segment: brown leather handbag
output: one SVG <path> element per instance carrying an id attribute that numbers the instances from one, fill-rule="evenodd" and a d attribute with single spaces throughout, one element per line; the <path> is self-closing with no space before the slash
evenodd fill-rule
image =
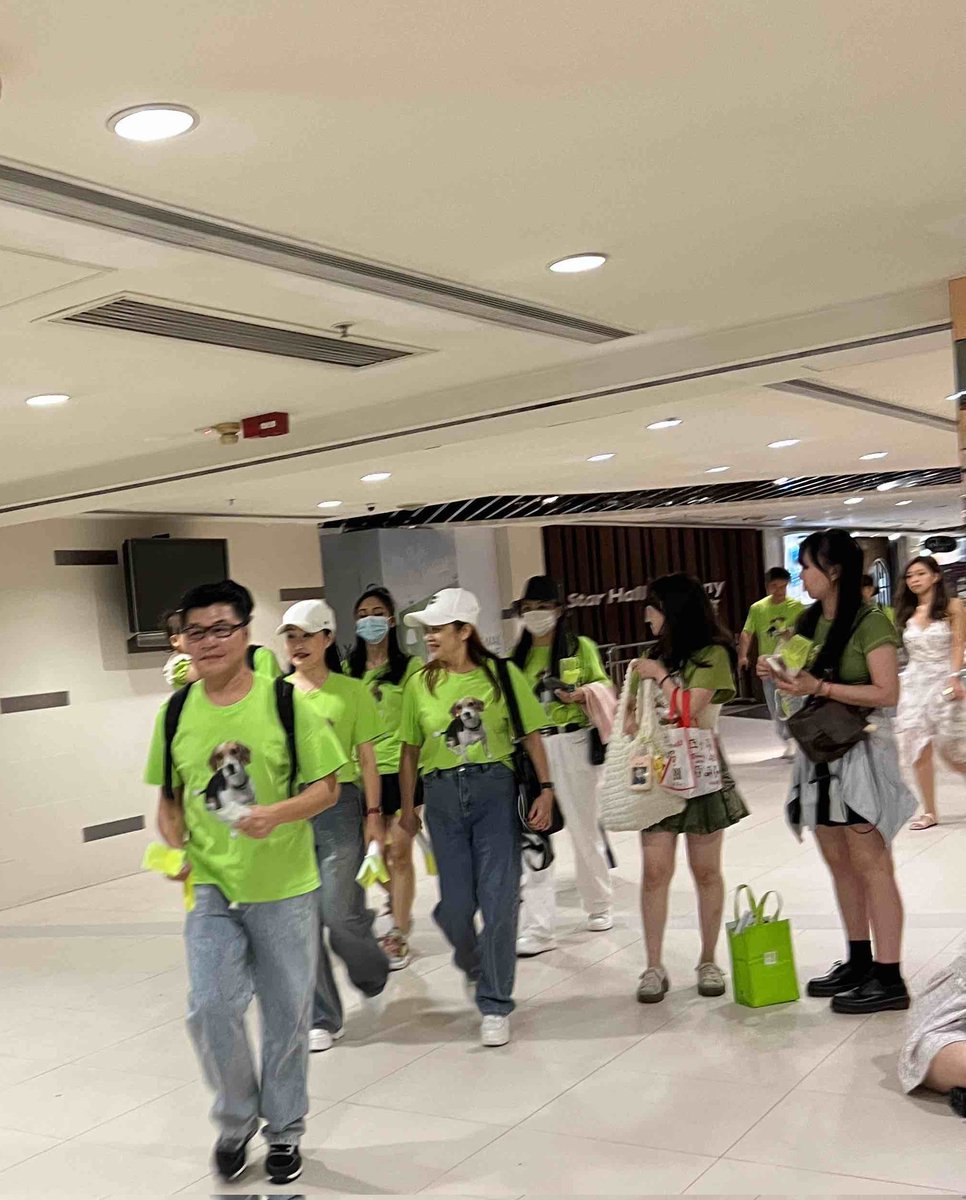
<path id="1" fill-rule="evenodd" d="M 852 747 L 866 739 L 870 710 L 854 707 L 823 697 L 812 697 L 799 711 L 788 718 L 787 727 L 792 737 L 809 760 L 815 763 L 829 763 L 842 758 Z"/>

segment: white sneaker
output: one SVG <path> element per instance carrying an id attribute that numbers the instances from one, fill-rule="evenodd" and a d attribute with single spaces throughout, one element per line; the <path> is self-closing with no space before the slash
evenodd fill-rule
<path id="1" fill-rule="evenodd" d="M 525 958 L 534 957 L 557 948 L 557 944 L 554 938 L 546 939 L 537 937 L 533 935 L 524 935 L 517 938 L 516 953 L 517 957 Z"/>
<path id="2" fill-rule="evenodd" d="M 666 971 L 662 968 L 649 967 L 641 975 L 636 992 L 637 1001 L 644 1004 L 659 1003 L 663 1000 L 669 989 L 669 981 Z"/>
<path id="3" fill-rule="evenodd" d="M 713 962 L 706 962 L 698 965 L 696 969 L 697 977 L 697 990 L 700 995 L 706 997 L 715 997 L 724 995 L 726 988 L 724 975 L 720 968 Z"/>
<path id="4" fill-rule="evenodd" d="M 613 928 L 614 922 L 611 910 L 607 909 L 600 912 L 591 914 L 588 918 L 587 923 L 588 930 L 595 932 L 602 932 L 607 931 Z"/>
<path id="5" fill-rule="evenodd" d="M 508 1016 L 487 1015 L 483 1017 L 481 1028 L 481 1044 L 485 1047 L 498 1047 L 506 1045 L 510 1040 L 510 1021 Z"/>
<path id="6" fill-rule="evenodd" d="M 333 1032 L 322 1028 L 314 1028 L 310 1030 L 309 1041 L 310 1053 L 317 1053 L 326 1051 L 332 1048 L 336 1042 L 344 1038 L 344 1030 L 340 1029 Z"/>

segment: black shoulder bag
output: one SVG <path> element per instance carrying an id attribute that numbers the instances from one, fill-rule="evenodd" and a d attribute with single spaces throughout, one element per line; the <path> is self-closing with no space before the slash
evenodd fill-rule
<path id="1" fill-rule="evenodd" d="M 554 856 L 549 836 L 563 829 L 565 820 L 554 798 L 550 829 L 543 831 L 532 830 L 528 822 L 530 808 L 543 789 L 533 764 L 523 744 L 524 733 L 518 705 L 506 661 L 497 658 L 496 668 L 509 716 L 513 736 L 512 769 L 516 781 L 518 814 L 521 830 L 524 858 L 533 871 L 542 871 L 552 864 Z"/>
<path id="2" fill-rule="evenodd" d="M 799 711 L 788 718 L 787 725 L 791 736 L 811 762 L 825 764 L 839 760 L 853 747 L 865 739 L 871 710 L 853 706 L 825 697 L 812 696 Z M 851 638 L 869 613 L 865 613 L 854 625 Z"/>

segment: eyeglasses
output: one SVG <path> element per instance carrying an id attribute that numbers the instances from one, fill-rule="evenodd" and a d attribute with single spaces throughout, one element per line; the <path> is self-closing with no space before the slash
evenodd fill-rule
<path id="1" fill-rule="evenodd" d="M 209 635 L 219 640 L 226 640 L 239 630 L 248 626 L 248 621 L 237 623 L 219 622 L 211 626 L 205 627 L 197 625 L 189 625 L 182 631 L 182 635 L 189 644 L 198 644 L 205 640 Z"/>

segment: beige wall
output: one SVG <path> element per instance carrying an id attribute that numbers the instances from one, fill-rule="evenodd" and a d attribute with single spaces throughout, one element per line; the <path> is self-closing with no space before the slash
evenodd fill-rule
<path id="1" fill-rule="evenodd" d="M 5 697 L 57 691 L 70 692 L 70 707 L 0 716 L 0 909 L 137 871 L 143 847 L 152 838 L 154 794 L 140 782 L 145 750 L 155 713 L 167 693 L 160 671 L 165 655 L 127 653 L 128 624 L 121 567 L 54 565 L 54 550 L 117 549 L 126 538 L 165 532 L 174 536 L 227 537 L 231 574 L 251 589 L 257 603 L 252 639 L 269 645 L 283 608 L 278 589 L 319 586 L 322 576 L 317 531 L 313 525 L 157 518 L 123 519 L 57 520 L 0 529 L 3 584 L 0 594 L 0 695 Z M 147 818 L 148 830 L 83 844 L 82 828 L 142 814 Z"/>

